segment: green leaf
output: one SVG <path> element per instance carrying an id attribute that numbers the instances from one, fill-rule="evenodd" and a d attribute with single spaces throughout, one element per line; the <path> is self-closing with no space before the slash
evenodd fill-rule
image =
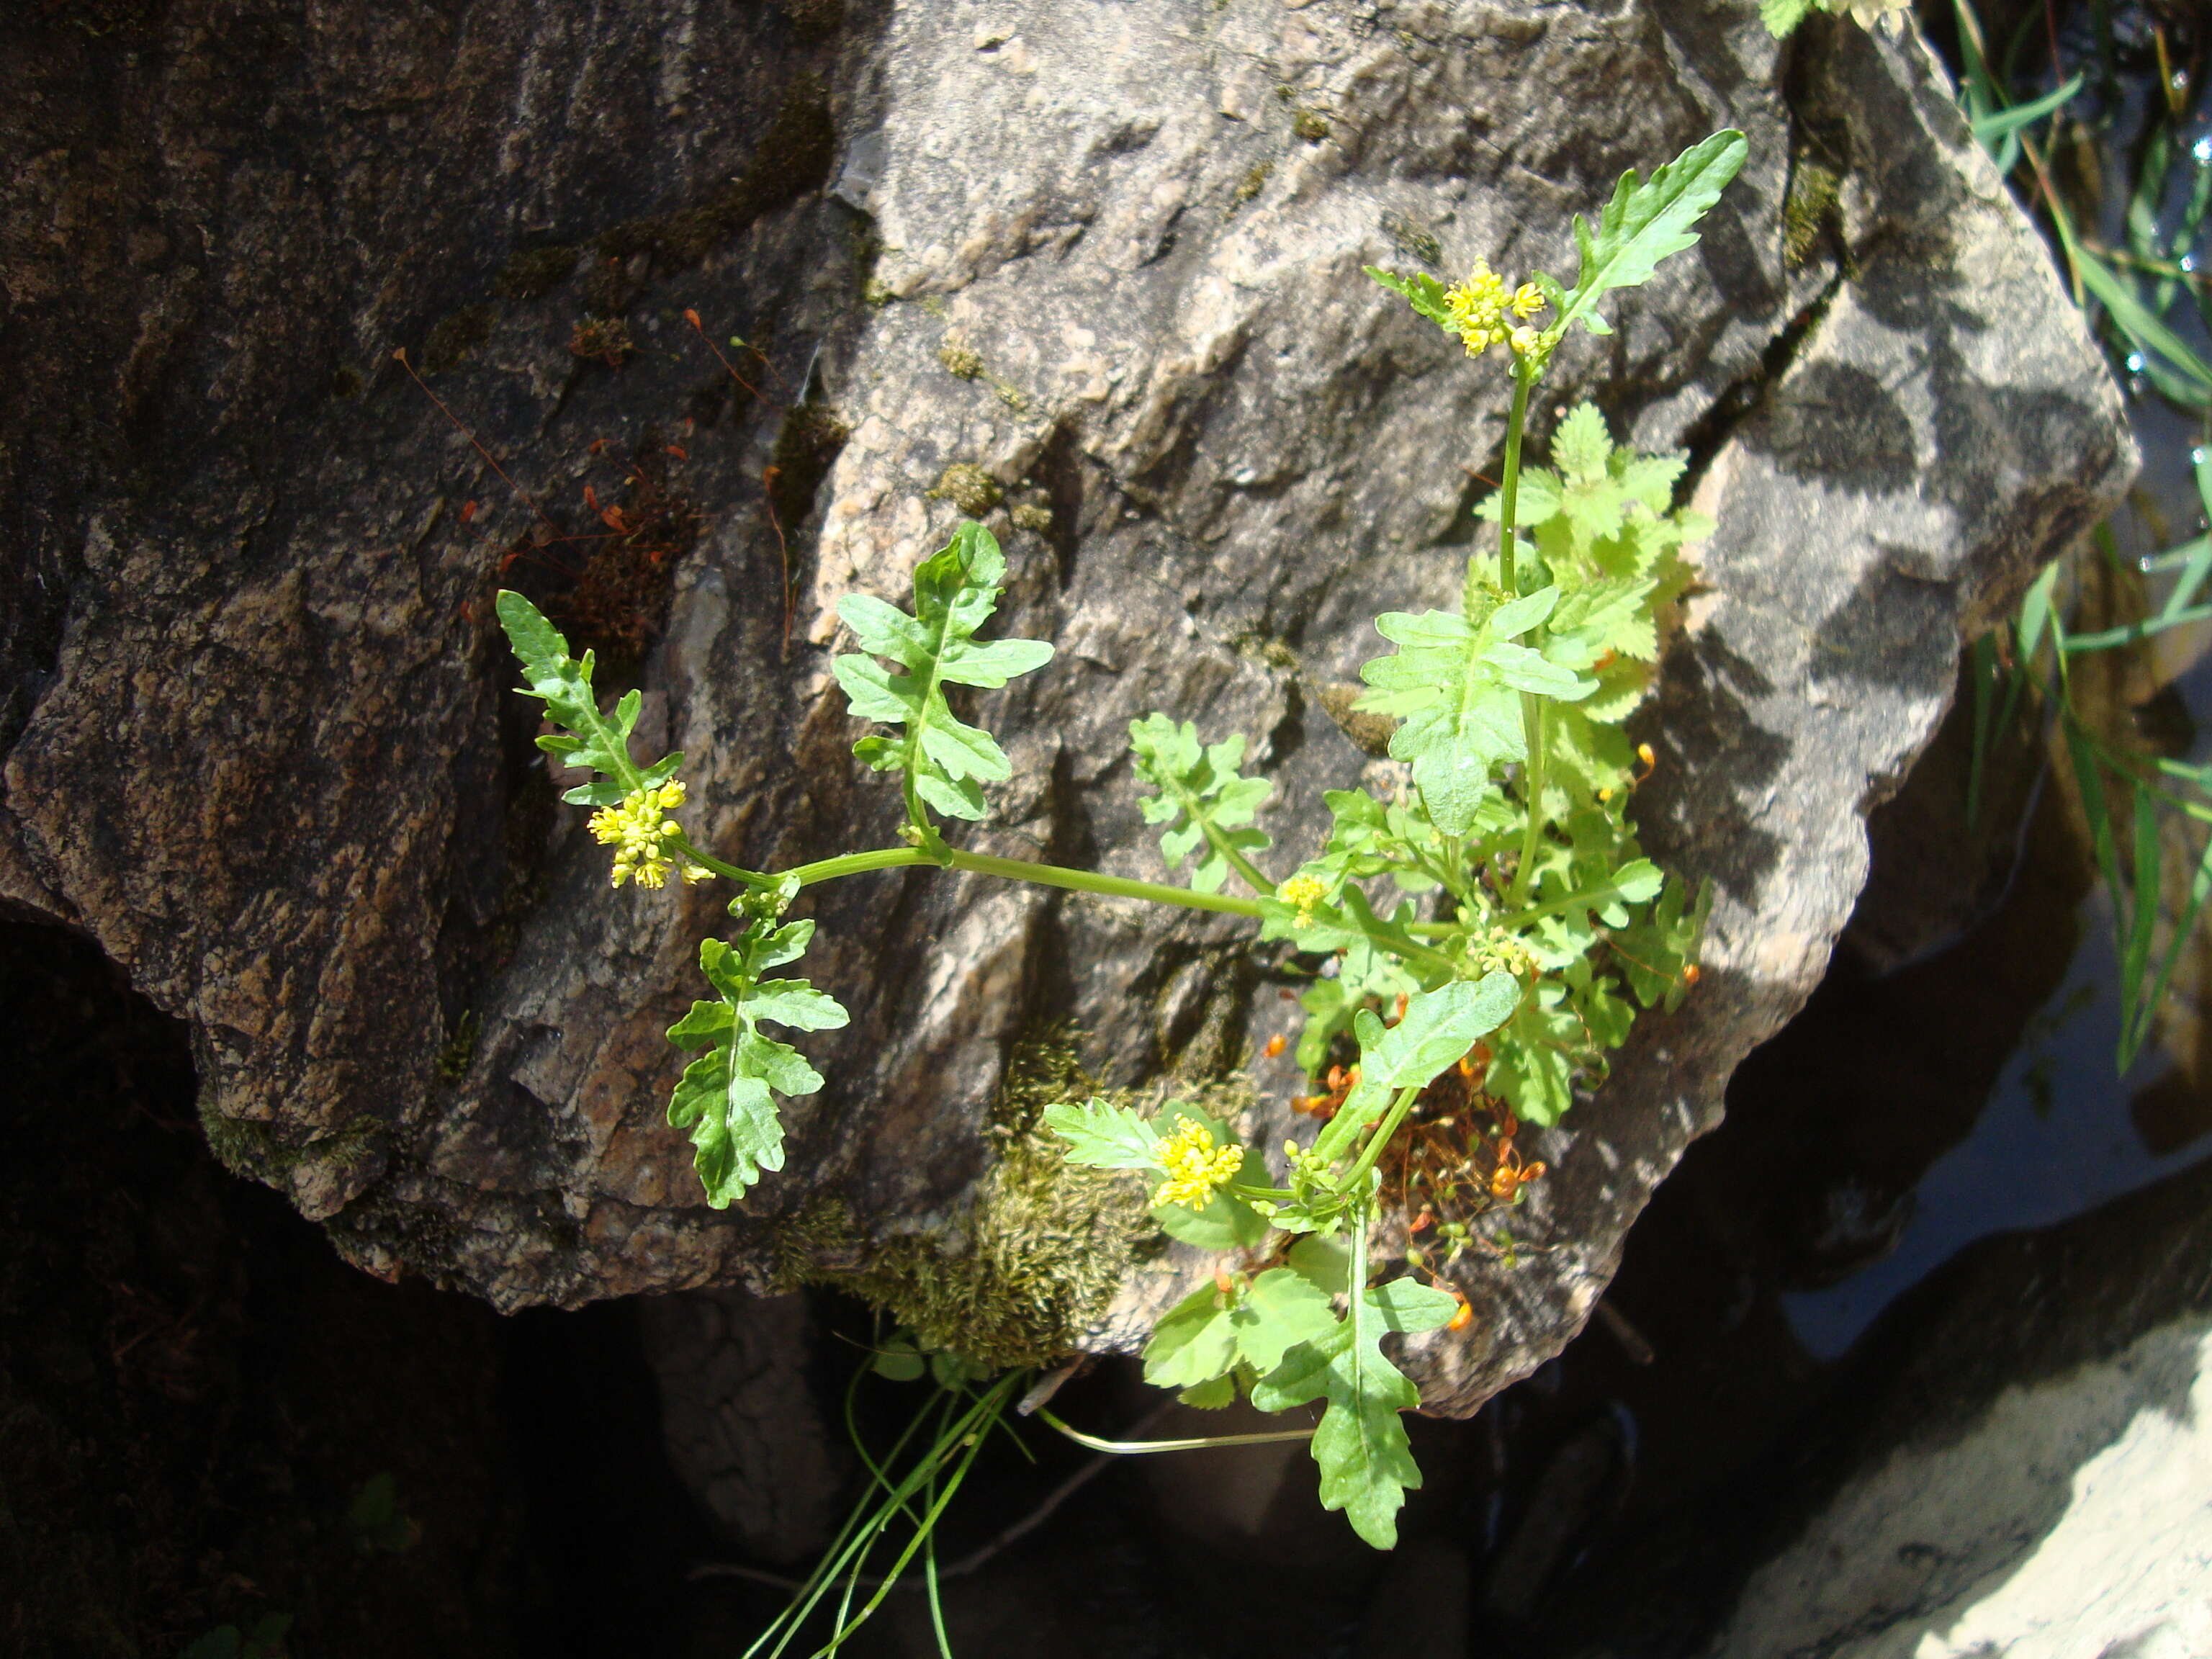
<path id="1" fill-rule="evenodd" d="M 1376 619 L 1377 630 L 1400 647 L 1395 654 L 1365 663 L 1361 676 L 1371 689 L 1354 707 L 1404 718 L 1389 744 L 1391 757 L 1410 763 L 1430 817 L 1446 834 L 1464 835 L 1477 821 L 1497 767 L 1527 758 L 1520 693 L 1571 701 L 1589 696 L 1597 684 L 1513 641 L 1545 620 L 1559 600 L 1554 586 L 1497 605 L 1476 622 L 1450 612 L 1387 613 Z"/>
<path id="2" fill-rule="evenodd" d="M 1339 1324 L 1329 1294 L 1301 1273 L 1285 1267 L 1264 1271 L 1255 1278 L 1237 1312 L 1235 1326 L 1240 1358 L 1264 1374 L 1279 1366 L 1287 1350 L 1299 1344 L 1323 1339 Z"/>
<path id="3" fill-rule="evenodd" d="M 1562 330 L 1579 319 L 1593 334 L 1612 332 L 1595 306 L 1603 294 L 1641 284 L 1650 277 L 1662 260 L 1695 245 L 1698 238 L 1692 228 L 1717 201 L 1748 154 L 1745 135 L 1732 129 L 1713 134 L 1643 180 L 1633 168 L 1625 173 L 1593 232 L 1578 214 L 1572 224 L 1582 261 L 1576 286 L 1565 295 L 1556 327 Z"/>
<path id="4" fill-rule="evenodd" d="M 2085 288 L 2104 305 L 2120 330 L 2140 350 L 2160 356 L 2187 377 L 2179 398 L 2193 407 L 2203 407 L 2212 391 L 2212 368 L 2139 300 L 2133 283 L 2086 252 L 2074 247 L 2075 268 Z"/>
<path id="5" fill-rule="evenodd" d="M 925 1359 L 912 1339 L 903 1334 L 895 1334 L 884 1341 L 874 1352 L 870 1367 L 876 1374 L 891 1381 L 908 1382 L 920 1380 L 927 1368 Z"/>
<path id="6" fill-rule="evenodd" d="M 1273 1371 L 1282 1362 L 1286 1352 L 1299 1344 L 1328 1337 L 1340 1324 L 1328 1294 L 1294 1270 L 1273 1267 L 1238 1290 L 1208 1285 L 1184 1299 L 1159 1320 L 1143 1352 L 1146 1382 L 1169 1389 L 1200 1388 L 1245 1365 L 1258 1372 Z"/>
<path id="7" fill-rule="evenodd" d="M 1466 1054 L 1477 1041 L 1507 1021 L 1522 999 L 1522 987 L 1512 974 L 1496 970 L 1479 981 L 1461 981 L 1409 997 L 1404 1014 L 1395 1026 L 1385 1028 L 1374 1012 L 1361 1010 L 1353 1024 L 1362 1046 L 1359 1081 L 1314 1143 L 1316 1154 L 1333 1159 L 1348 1149 L 1360 1131 L 1382 1114 L 1393 1093 L 1401 1088 L 1424 1086 Z"/>
<path id="8" fill-rule="evenodd" d="M 775 1096 L 800 1097 L 818 1091 L 824 1080 L 796 1049 L 757 1029 L 763 1021 L 807 1030 L 842 1028 L 849 1018 L 843 1006 L 803 980 L 763 979 L 766 971 L 801 956 L 813 935 L 811 920 L 781 926 L 758 921 L 733 944 L 709 938 L 700 944 L 700 967 L 721 1000 L 698 1002 L 666 1032 L 670 1041 L 681 1048 L 707 1049 L 686 1068 L 671 1098 L 667 1118 L 672 1126 L 690 1130 L 695 1146 L 695 1164 L 710 1206 L 720 1210 L 742 1196 L 764 1170 L 780 1170 L 784 1161 L 782 1131 Z"/>
<path id="9" fill-rule="evenodd" d="M 1761 18 L 1771 35 L 1777 40 L 1785 39 L 1813 9 L 1813 0 L 1760 0 Z"/>
<path id="10" fill-rule="evenodd" d="M 1006 780 L 1012 766 L 991 734 L 956 718 L 945 698 L 949 684 L 994 689 L 1049 660 L 1054 648 L 1044 641 L 1015 639 L 977 642 L 973 635 L 994 611 L 1006 564 L 994 537 L 979 524 L 963 522 L 946 547 L 916 568 L 914 579 L 915 610 L 911 615 L 868 594 L 847 594 L 837 610 L 867 654 L 841 654 L 830 665 L 856 718 L 905 728 L 899 736 L 865 736 L 854 751 L 874 770 L 902 773 L 911 824 L 927 838 L 936 835 L 924 809 L 972 821 L 984 816 L 980 783 Z"/>
<path id="11" fill-rule="evenodd" d="M 1159 1206 L 1150 1212 L 1154 1221 L 1169 1236 L 1196 1248 L 1218 1254 L 1255 1246 L 1266 1237 L 1269 1222 L 1244 1202 L 1227 1194 L 1217 1194 L 1203 1209 L 1181 1205 Z M 1237 1178 L 1243 1183 L 1254 1186 L 1267 1185 L 1265 1160 L 1255 1150 L 1247 1149 Z"/>
<path id="12" fill-rule="evenodd" d="M 1376 267 L 1366 266 L 1362 269 L 1374 281 L 1406 300 L 1415 312 L 1456 337 L 1458 330 L 1452 321 L 1445 301 L 1445 289 L 1434 276 L 1418 272 L 1408 279 Z"/>
<path id="13" fill-rule="evenodd" d="M 1280 1364 L 1254 1385 L 1251 1401 L 1260 1410 L 1273 1412 L 1321 1400 L 1328 1408 L 1310 1446 L 1320 1471 L 1323 1508 L 1342 1510 L 1361 1537 L 1376 1548 L 1393 1548 L 1396 1539 L 1395 1517 L 1406 1492 L 1422 1484 L 1400 1413 L 1419 1405 L 1419 1389 L 1381 1353 L 1381 1338 L 1392 1330 L 1426 1329 L 1448 1322 L 1457 1307 L 1450 1297 L 1402 1281 L 1358 1294 L 1350 1316 L 1323 1334 L 1288 1349 Z"/>
<path id="14" fill-rule="evenodd" d="M 1180 1391 L 1176 1397 L 1180 1403 L 1199 1409 L 1218 1410 L 1232 1405 L 1237 1396 L 1234 1376 L 1225 1375 Z"/>
<path id="15" fill-rule="evenodd" d="M 1084 1105 L 1060 1103 L 1048 1107 L 1043 1115 L 1043 1125 L 1071 1145 L 1065 1157 L 1069 1163 L 1107 1169 L 1158 1170 L 1159 1136 L 1152 1122 L 1129 1108 L 1115 1106 L 1095 1097 Z"/>
<path id="16" fill-rule="evenodd" d="M 1493 1059 L 1485 1083 L 1488 1091 L 1505 1100 L 1522 1120 L 1541 1126 L 1555 1125 L 1573 1103 L 1576 1072 L 1585 1056 L 1595 1057 L 1585 1022 L 1569 998 L 1569 988 L 1554 978 L 1540 981 L 1505 1026 L 1502 1041 L 1493 1045 Z"/>
<path id="17" fill-rule="evenodd" d="M 1143 1352 L 1145 1381 L 1168 1389 L 1197 1386 L 1230 1372 L 1235 1365 L 1237 1350 L 1233 1298 L 1210 1284 L 1182 1300 L 1158 1320 Z"/>
<path id="18" fill-rule="evenodd" d="M 603 781 L 570 788 L 562 798 L 572 805 L 613 805 L 633 791 L 667 781 L 681 765 L 681 754 L 669 754 L 649 768 L 641 769 L 629 757 L 626 743 L 635 727 L 642 699 L 634 689 L 620 699 L 611 717 L 600 714 L 592 684 L 594 656 L 587 650 L 580 660 L 569 657 L 567 641 L 526 597 L 505 589 L 495 599 L 498 617 L 530 683 L 521 692 L 544 702 L 549 720 L 562 730 L 538 737 L 537 744 L 564 767 L 599 773 Z"/>
<path id="19" fill-rule="evenodd" d="M 1272 844 L 1269 836 L 1251 826 L 1257 811 L 1273 792 L 1271 781 L 1240 775 L 1245 739 L 1239 733 L 1201 748 L 1194 722 L 1177 724 L 1157 712 L 1131 723 L 1129 730 L 1135 770 L 1159 793 L 1139 800 L 1146 823 L 1170 825 L 1161 838 L 1163 854 L 1171 872 L 1203 846 L 1189 879 L 1199 892 L 1218 892 L 1234 866 L 1255 890 L 1272 894 L 1273 887 L 1247 856 Z"/>

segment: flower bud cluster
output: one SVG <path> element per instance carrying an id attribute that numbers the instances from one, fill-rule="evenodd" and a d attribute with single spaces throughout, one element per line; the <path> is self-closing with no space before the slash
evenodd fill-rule
<path id="1" fill-rule="evenodd" d="M 685 800 L 685 787 L 681 781 L 673 780 L 659 785 L 632 791 L 617 805 L 604 807 L 592 815 L 588 826 L 596 841 L 616 848 L 611 881 L 617 888 L 633 879 L 641 887 L 659 889 L 672 869 L 678 869 L 684 836 L 680 826 L 666 814 Z M 680 872 L 685 883 L 709 878 L 712 872 L 697 863 L 681 861 Z"/>

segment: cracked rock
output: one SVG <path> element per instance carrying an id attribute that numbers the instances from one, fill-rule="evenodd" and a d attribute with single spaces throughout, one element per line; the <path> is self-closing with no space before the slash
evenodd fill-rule
<path id="1" fill-rule="evenodd" d="M 692 997 L 697 939 L 723 921 L 710 894 L 614 892 L 575 811 L 555 805 L 488 602 L 499 581 L 534 589 L 647 702 L 642 736 L 690 755 L 688 821 L 718 854 L 762 868 L 891 839 L 896 802 L 857 766 L 828 665 L 844 590 L 895 595 L 957 515 L 932 489 L 955 466 L 1001 490 L 1009 629 L 1060 643 L 1050 669 L 981 702 L 1018 768 L 973 845 L 1159 878 L 1123 758 L 1127 722 L 1156 708 L 1247 738 L 1280 790 L 1264 827 L 1302 848 L 1368 760 L 1323 704 L 1375 649 L 1374 613 L 1449 602 L 1505 386 L 1359 275 L 1363 263 L 1572 266 L 1569 215 L 1722 125 L 1745 130 L 1752 156 L 1699 245 L 1561 355 L 1541 424 L 1587 396 L 1643 448 L 1688 447 L 1716 534 L 1644 732 L 1661 757 L 1638 810 L 1656 857 L 1717 890 L 1704 982 L 1678 1016 L 1644 1021 L 1606 1090 L 1530 1150 L 1554 1170 L 1514 1218 L 1518 1261 L 1462 1264 L 1479 1318 L 1417 1352 L 1431 1407 L 1462 1413 L 1562 1346 L 1589 1311 L 1650 1190 L 1717 1116 L 1729 1071 L 1808 994 L 1866 873 L 1865 814 L 1894 787 L 1947 707 L 1957 648 L 2116 496 L 2132 465 L 2117 399 L 2033 234 L 1978 152 L 1923 46 L 1814 22 L 1781 54 L 1751 9 L 1637 2 L 1606 12 L 1468 3 L 851 4 L 831 35 L 779 10 L 633 2 L 587 31 L 567 11 L 471 0 L 430 19 L 251 0 L 222 16 L 266 39 L 241 70 L 200 2 L 89 33 L 48 12 L 9 20 L 0 119 L 22 156 L 1 250 L 18 399 L 0 418 L 12 524 L 0 632 L 0 895 L 85 931 L 193 1032 L 210 1139 L 231 1164 L 283 1190 L 366 1268 L 420 1271 L 507 1307 L 857 1272 L 919 1242 L 950 1276 L 1011 1129 L 993 1110 L 1018 1041 L 1072 1023 L 1092 1070 L 1139 1086 L 1200 1054 L 1247 1059 L 1287 1015 L 1224 921 L 909 869 L 817 890 L 808 973 L 854 1014 L 808 1046 L 831 1086 L 789 1109 L 790 1160 L 736 1209 L 708 1211 L 663 1104 L 681 1062 L 659 1036 Z M 1038 1311 L 1039 1342 L 1127 1346 L 1193 1270 L 1174 1255 Z M 568 349 L 582 318 L 623 320 L 636 351 L 615 364 Z M 1261 1066 L 1247 1131 L 1280 1139 L 1289 1079 Z M 483 446 L 458 433 L 390 356 L 438 342 L 430 387 Z M 582 488 L 660 527 L 608 541 Z"/>

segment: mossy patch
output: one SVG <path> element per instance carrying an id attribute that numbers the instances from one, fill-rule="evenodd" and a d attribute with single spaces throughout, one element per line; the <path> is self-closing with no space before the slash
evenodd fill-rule
<path id="1" fill-rule="evenodd" d="M 851 427 L 833 407 L 817 399 L 791 407 L 779 429 L 774 447 L 769 496 L 779 522 L 787 531 L 808 516 L 823 482 L 851 435 Z"/>
<path id="2" fill-rule="evenodd" d="M 1808 263 L 1836 214 L 1842 185 L 1842 175 L 1834 168 L 1802 151 L 1794 161 L 1790 185 L 1783 209 L 1784 255 L 1790 268 L 1801 268 Z"/>
<path id="3" fill-rule="evenodd" d="M 936 1234 L 890 1239 L 868 1249 L 858 1267 L 831 1271 L 799 1264 L 821 1249 L 848 1243 L 852 1220 L 842 1206 L 817 1203 L 787 1227 L 799 1252 L 778 1251 L 793 1277 L 855 1294 L 885 1310 L 930 1351 L 951 1352 L 995 1369 L 1042 1365 L 1072 1351 L 1125 1279 L 1136 1244 L 1152 1232 L 1141 1182 L 1127 1174 L 1069 1165 L 1061 1142 L 1042 1127 L 1042 1114 L 1052 1104 L 1101 1092 L 1062 1033 L 1022 1043 L 1010 1060 L 988 1131 L 999 1153 L 966 1216 Z"/>
<path id="4" fill-rule="evenodd" d="M 665 216 L 626 221 L 599 234 L 594 244 L 602 264 L 626 262 L 641 253 L 649 253 L 660 269 L 673 269 L 694 264 L 763 215 L 796 200 L 828 182 L 836 143 L 826 87 L 818 76 L 799 76 L 786 95 L 742 174 L 702 200 Z"/>
<path id="5" fill-rule="evenodd" d="M 949 338 L 939 349 L 939 356 L 941 366 L 956 378 L 972 380 L 982 376 L 985 368 L 983 358 L 972 348 L 957 338 Z"/>
<path id="6" fill-rule="evenodd" d="M 935 484 L 927 494 L 929 498 L 948 501 L 969 519 L 981 519 L 1000 503 L 1004 497 L 1004 488 L 981 467 L 970 463 L 956 463 L 945 468 Z"/>
<path id="7" fill-rule="evenodd" d="M 433 375 L 452 370 L 475 353 L 489 337 L 494 320 L 493 307 L 479 303 L 462 307 L 441 319 L 430 331 L 424 342 L 419 362 L 422 373 Z"/>
<path id="8" fill-rule="evenodd" d="M 295 1144 L 268 1122 L 220 1115 L 203 1099 L 198 1112 L 210 1151 L 225 1169 L 241 1177 L 280 1188 L 287 1185 L 290 1172 L 309 1160 L 321 1164 L 343 1165 L 356 1163 L 375 1150 L 382 1138 L 380 1126 L 368 1119 Z"/>
<path id="9" fill-rule="evenodd" d="M 501 299 L 516 302 L 540 298 L 567 281 L 574 270 L 580 257 L 576 247 L 557 245 L 517 250 L 496 275 L 493 283 L 494 293 Z"/>
<path id="10" fill-rule="evenodd" d="M 1296 137 L 1308 143 L 1318 143 L 1329 137 L 1331 128 L 1328 118 L 1319 111 L 1302 106 L 1294 112 L 1291 122 L 1291 129 Z"/>
<path id="11" fill-rule="evenodd" d="M 616 369 L 637 349 L 626 325 L 620 318 L 586 318 L 575 325 L 568 349 L 577 358 L 599 361 Z"/>

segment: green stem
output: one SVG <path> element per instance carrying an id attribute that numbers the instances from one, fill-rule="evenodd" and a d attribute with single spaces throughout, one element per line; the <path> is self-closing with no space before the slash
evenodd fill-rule
<path id="1" fill-rule="evenodd" d="M 1559 898 L 1510 913 L 1498 919 L 1496 927 L 1516 931 L 1537 920 L 1584 904 L 1595 905 L 1618 896 L 1618 884 L 1607 882 Z"/>
<path id="2" fill-rule="evenodd" d="M 774 887 L 775 878 L 723 861 L 701 850 L 690 842 L 687 836 L 679 836 L 673 844 L 681 859 L 704 867 L 724 878 L 757 890 Z"/>
<path id="3" fill-rule="evenodd" d="M 1228 862 L 1249 887 L 1263 897 L 1273 897 L 1278 885 L 1246 855 L 1229 843 L 1228 839 L 1210 822 L 1201 820 L 1201 829 L 1210 847 Z"/>
<path id="4" fill-rule="evenodd" d="M 1401 1088 L 1385 1116 L 1376 1126 L 1359 1155 L 1338 1185 L 1340 1190 L 1350 1193 L 1367 1176 L 1387 1145 L 1409 1114 L 1424 1085 L 1417 1085 Z M 1359 1192 L 1353 1200 L 1358 1236 L 1364 1241 L 1365 1195 Z M 1364 1246 L 1354 1249 L 1355 1261 L 1364 1261 Z"/>
<path id="5" fill-rule="evenodd" d="M 1525 904 L 1532 885 L 1546 818 L 1543 804 L 1547 769 L 1548 729 L 1547 701 L 1532 693 L 1521 693 L 1528 756 L 1522 777 L 1527 818 L 1519 857 L 1507 902 L 1517 907 Z"/>
<path id="6" fill-rule="evenodd" d="M 1136 1455 L 1310 1440 L 1313 1429 L 1246 1433 L 1186 1438 L 1136 1441 L 1115 1441 L 1092 1436 L 1073 1428 L 1048 1410 L 1039 1407 L 1034 1415 L 1071 1440 L 1091 1449 L 1115 1455 Z"/>
<path id="7" fill-rule="evenodd" d="M 1540 371 L 1526 359 L 1516 359 L 1514 369 L 1514 390 L 1509 416 L 1500 495 L 1501 538 L 1499 556 L 1500 586 L 1508 595 L 1518 596 L 1516 551 L 1516 517 L 1522 443 L 1528 399 Z M 1471 559 L 1463 594 L 1463 614 L 1472 617 L 1478 608 L 1475 568 Z"/>

